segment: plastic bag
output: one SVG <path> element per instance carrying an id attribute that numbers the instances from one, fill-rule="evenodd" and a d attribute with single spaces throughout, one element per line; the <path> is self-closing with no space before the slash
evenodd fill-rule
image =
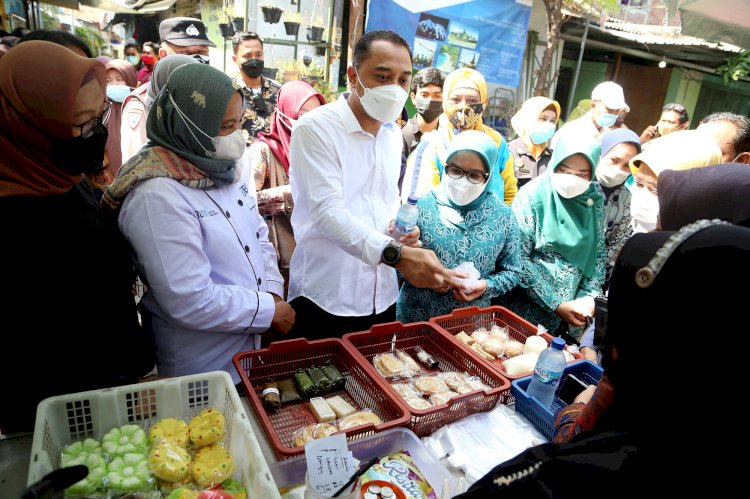
<path id="1" fill-rule="evenodd" d="M 458 289 L 459 289 L 465 293 L 472 293 L 478 285 L 478 281 L 480 280 L 480 274 L 472 262 L 463 262 L 453 269 L 455 270 L 465 272 L 469 274 L 469 278 L 452 278 L 452 284 Z"/>

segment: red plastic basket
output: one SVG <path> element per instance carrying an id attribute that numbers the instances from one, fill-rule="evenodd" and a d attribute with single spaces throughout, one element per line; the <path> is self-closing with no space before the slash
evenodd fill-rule
<path id="1" fill-rule="evenodd" d="M 408 405 L 392 393 L 384 380 L 370 371 L 357 353 L 340 339 L 327 339 L 311 341 L 302 338 L 271 343 L 268 348 L 236 353 L 232 360 L 241 377 L 247 396 L 276 455 L 280 460 L 304 453 L 304 446 L 293 446 L 293 434 L 297 429 L 317 422 L 308 405 L 308 400 L 285 403 L 275 411 L 267 411 L 262 401 L 260 394 L 266 381 L 271 378 L 277 381 L 286 378 L 292 378 L 298 368 L 309 368 L 312 364 L 321 365 L 329 358 L 346 380 L 344 388 L 330 392 L 325 397 L 339 395 L 359 410 L 370 409 L 382 420 L 381 424 L 360 426 L 346 431 L 347 439 L 352 440 L 391 428 L 408 425 L 409 419 Z"/>
<path id="2" fill-rule="evenodd" d="M 429 322 L 433 324 L 439 329 L 444 331 L 453 336 L 463 331 L 470 335 L 475 330 L 481 328 L 490 328 L 493 324 L 508 328 L 510 337 L 522 343 L 529 337 L 537 334 L 537 328 L 529 322 L 504 307 L 498 306 L 491 306 L 486 308 L 470 307 L 455 310 L 450 314 L 431 318 Z M 514 375 L 507 374 L 501 364 L 504 358 L 488 361 L 472 351 L 482 361 L 487 362 L 500 372 L 506 378 L 513 380 L 528 376 L 531 372 Z M 579 361 L 583 356 L 579 353 L 571 353 L 574 359 L 568 363 Z M 540 335 L 550 344 L 553 337 L 547 333 Z"/>
<path id="3" fill-rule="evenodd" d="M 391 351 L 395 339 L 395 348 L 404 350 L 411 354 L 415 346 L 421 346 L 440 364 L 436 371 L 447 372 L 465 372 L 480 379 L 488 386 L 489 390 L 472 392 L 454 397 L 447 403 L 424 410 L 420 410 L 407 406 L 412 416 L 408 427 L 419 436 L 425 436 L 445 425 L 463 418 L 471 414 L 491 410 L 499 403 L 507 403 L 510 397 L 510 381 L 495 371 L 486 363 L 478 362 L 476 357 L 469 352 L 469 348 L 428 322 L 418 322 L 405 325 L 399 322 L 375 325 L 368 331 L 347 334 L 343 336 L 344 341 L 352 345 L 367 361 L 367 367 L 372 376 L 384 382 L 392 395 L 402 400 L 392 387 L 379 373 L 372 364 L 372 360 L 375 355 Z"/>

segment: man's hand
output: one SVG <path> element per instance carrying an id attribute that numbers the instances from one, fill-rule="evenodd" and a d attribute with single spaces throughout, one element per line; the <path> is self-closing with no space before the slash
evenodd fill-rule
<path id="1" fill-rule="evenodd" d="M 476 288 L 470 293 L 465 293 L 461 290 L 455 289 L 453 291 L 454 298 L 459 301 L 464 302 L 468 302 L 473 301 L 477 299 L 483 295 L 487 288 L 487 282 L 483 279 L 479 280 Z"/>
<path id="2" fill-rule="evenodd" d="M 423 243 L 419 240 L 420 234 L 420 230 L 418 226 L 415 226 L 415 229 L 411 232 L 402 237 L 397 241 L 407 246 L 415 248 L 421 248 Z M 395 220 L 391 220 L 387 229 L 387 234 L 393 237 L 395 222 Z"/>
<path id="3" fill-rule="evenodd" d="M 430 288 L 437 292 L 444 293 L 448 292 L 451 288 L 451 282 L 453 278 L 464 278 L 467 276 L 462 272 L 448 269 L 442 265 L 440 261 L 432 250 L 421 249 L 404 246 L 401 251 L 401 258 L 396 267 L 410 284 L 418 288 Z"/>
<path id="4" fill-rule="evenodd" d="M 275 310 L 271 325 L 271 329 L 284 335 L 288 334 L 295 321 L 296 314 L 293 308 L 286 301 L 275 301 Z"/>
<path id="5" fill-rule="evenodd" d="M 576 305 L 574 301 L 567 302 L 564 302 L 559 305 L 555 311 L 555 314 L 559 316 L 562 320 L 571 325 L 581 327 L 586 325 L 585 317 L 576 311 Z"/>
<path id="6" fill-rule="evenodd" d="M 643 132 L 640 137 L 641 144 L 657 137 L 658 137 L 658 128 L 654 125 L 649 125 Z"/>

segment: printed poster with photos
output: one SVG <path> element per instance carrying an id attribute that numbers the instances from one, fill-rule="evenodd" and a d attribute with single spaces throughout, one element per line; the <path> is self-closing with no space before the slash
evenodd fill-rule
<path id="1" fill-rule="evenodd" d="M 479 71 L 487 81 L 512 87 L 518 86 L 532 4 L 530 0 L 369 0 L 366 31 L 383 29 L 395 31 L 405 38 L 412 48 L 414 69 L 435 66 L 447 74 L 458 68 L 470 68 Z"/>

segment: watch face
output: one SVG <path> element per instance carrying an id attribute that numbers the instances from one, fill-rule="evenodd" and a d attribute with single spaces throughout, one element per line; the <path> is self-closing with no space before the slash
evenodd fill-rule
<path id="1" fill-rule="evenodd" d="M 398 261 L 399 257 L 399 252 L 398 248 L 389 245 L 384 249 L 383 254 L 383 259 L 385 263 L 394 263 Z"/>

